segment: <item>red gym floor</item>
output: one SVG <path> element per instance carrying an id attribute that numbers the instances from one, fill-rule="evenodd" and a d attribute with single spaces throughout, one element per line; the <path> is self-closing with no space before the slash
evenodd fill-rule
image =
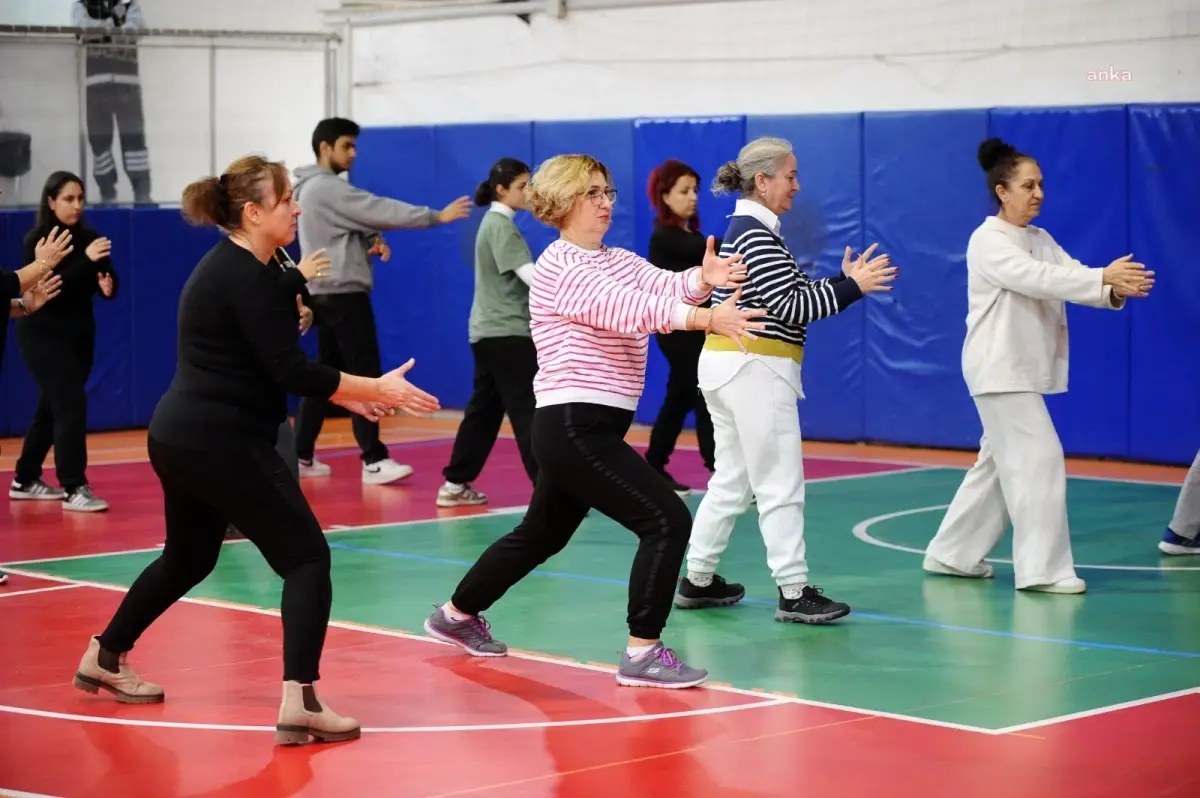
<path id="1" fill-rule="evenodd" d="M 820 530 L 825 515 L 851 504 L 884 519 L 886 484 L 912 504 L 935 504 L 912 491 L 943 492 L 970 455 L 812 444 L 805 466 L 813 484 L 814 548 L 837 552 L 819 563 L 840 594 L 866 594 L 871 582 L 896 585 L 841 628 L 794 628 L 772 623 L 754 517 L 736 534 L 746 566 L 734 573 L 757 596 L 731 614 L 673 613 L 667 641 L 715 674 L 708 689 L 669 691 L 619 689 L 611 678 L 625 604 L 621 584 L 633 546 L 606 518 L 590 519 L 575 543 L 493 611 L 495 629 L 519 650 L 506 659 L 478 661 L 411 631 L 483 547 L 514 524 L 530 492 L 510 440 L 502 440 L 478 487 L 492 495 L 491 510 L 440 511 L 432 505 L 455 421 L 401 422 L 388 427 L 396 459 L 413 464 L 417 472 L 404 486 L 362 487 L 343 422 L 324 438 L 334 477 L 304 483 L 334 548 L 336 604 L 323 662 L 322 692 L 338 710 L 363 721 L 363 739 L 345 744 L 282 749 L 270 745 L 280 681 L 278 583 L 247 543 L 228 543 L 217 572 L 151 629 L 133 654 L 134 667 L 168 691 L 165 705 L 126 706 L 70 689 L 71 676 L 89 636 L 103 628 L 133 576 L 153 558 L 162 533 L 161 500 L 138 433 L 94 438 L 92 482 L 114 509 L 95 517 L 65 514 L 55 505 L 0 503 L 0 559 L 12 577 L 0 591 L 0 626 L 6 646 L 0 670 L 0 795 L 270 798 L 277 796 L 460 796 L 591 798 L 669 794 L 739 798 L 803 795 L 920 798 L 1050 795 L 1060 798 L 1200 795 L 1200 777 L 1187 754 L 1200 728 L 1200 643 L 1196 562 L 1174 569 L 1131 547 L 1121 565 L 1087 574 L 1092 593 L 1023 605 L 999 576 L 984 592 L 952 594 L 959 586 L 924 585 L 914 555 L 864 545 L 846 530 Z M 1182 478 L 1182 469 L 1076 462 L 1071 471 L 1103 490 L 1130 489 L 1147 515 L 1159 513 Z M 1157 615 L 1106 623 L 1123 578 L 1160 586 Z M 678 452 L 670 470 L 683 481 L 702 487 L 700 462 L 691 450 Z M 1162 520 L 1154 516 L 1137 546 L 1151 545 Z M 1102 562 L 1100 543 L 1082 542 L 1088 562 Z M 0 468 L 11 468 L 12 442 L 4 442 Z"/>

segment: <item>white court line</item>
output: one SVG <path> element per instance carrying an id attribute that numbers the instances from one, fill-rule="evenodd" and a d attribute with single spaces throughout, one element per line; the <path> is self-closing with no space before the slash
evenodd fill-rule
<path id="1" fill-rule="evenodd" d="M 873 546 L 911 554 L 924 555 L 926 550 L 881 540 L 871 535 L 868 530 L 875 524 L 902 517 L 947 509 L 950 505 L 934 505 L 897 511 L 868 518 L 855 524 L 851 530 L 854 537 Z M 1176 566 L 1172 565 L 1140 566 L 1074 563 L 1074 567 L 1078 569 L 1124 571 L 1145 571 L 1168 572 L 1200 571 L 1200 566 Z M 985 561 L 998 564 L 1012 564 L 1012 559 L 988 557 Z"/>
<path id="2" fill-rule="evenodd" d="M 424 524 L 441 524 L 480 519 L 489 516 L 503 516 L 524 513 L 529 505 L 496 507 L 479 513 L 383 522 L 354 526 L 335 524 L 324 530 L 326 534 L 356 532 Z M 156 552 L 161 551 L 162 544 L 151 547 L 45 558 L 38 558 L 0 563 L 0 568 L 43 563 L 74 561 L 106 557 Z M 841 475 L 808 479 L 807 483 L 815 483 L 862 479 L 909 473 L 931 469 L 916 467 L 897 470 Z M 249 543 L 247 539 L 224 540 L 223 545 L 235 545 Z M 702 494 L 703 490 L 692 490 L 696 495 Z"/>
<path id="3" fill-rule="evenodd" d="M 67 590 L 82 587 L 82 585 L 65 584 L 33 589 L 12 591 L 0 591 L 0 599 L 11 598 L 17 596 L 36 594 L 48 592 Z"/>
<path id="4" fill-rule="evenodd" d="M 498 724 L 388 727 L 362 728 L 363 734 L 398 733 L 430 733 L 535 730 L 539 729 L 609 725 L 696 717 L 786 705 L 787 701 L 771 696 L 764 696 L 766 700 L 726 706 L 665 713 L 570 720 Z M 255 732 L 275 732 L 275 726 L 238 725 L 161 721 L 106 717 L 55 712 L 4 705 L 0 705 L 0 712 L 28 716 L 71 721 L 112 725 L 216 731 Z"/>
<path id="5" fill-rule="evenodd" d="M 1200 693 L 1200 687 L 1197 687 L 1125 702 L 1118 704 L 1082 711 L 1002 728 L 996 730 L 995 734 L 1002 735 L 1016 733 L 1084 718 L 1107 714 L 1131 708 L 1162 702 Z"/>
<path id="6" fill-rule="evenodd" d="M 56 796 L 8 789 L 0 787 L 0 798 L 59 798 Z"/>
<path id="7" fill-rule="evenodd" d="M 793 696 L 710 683 L 704 689 L 764 699 L 753 707 L 776 706 L 774 702 L 827 709 L 865 716 L 889 719 L 992 736 L 998 733 L 991 729 L 806 699 Z M 451 645 L 427 636 L 378 627 L 331 620 L 328 625 L 335 628 L 455 648 Z M 510 650 L 508 657 L 613 675 L 615 668 L 572 661 L 525 652 Z M 185 596 L 180 602 L 222 609 L 238 611 L 279 618 L 279 610 Z M 126 593 L 127 587 L 39 573 L 20 569 L 9 569 L 11 573 L 116 592 Z M 0 705 L 0 712 L 6 708 Z"/>

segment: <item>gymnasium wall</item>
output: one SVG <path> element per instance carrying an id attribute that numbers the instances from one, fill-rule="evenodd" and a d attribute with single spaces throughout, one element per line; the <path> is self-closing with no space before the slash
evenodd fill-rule
<path id="1" fill-rule="evenodd" d="M 1105 106 L 812 115 L 501 123 L 365 129 L 352 179 L 371 191 L 439 207 L 474 189 L 496 157 L 513 155 L 533 164 L 561 151 L 590 151 L 611 166 L 620 195 L 608 242 L 644 253 L 653 220 L 643 192 L 648 170 L 668 156 L 689 161 L 707 180 L 750 138 L 768 134 L 788 137 L 798 150 L 803 191 L 783 223 L 786 240 L 799 257 L 814 260 L 817 277 L 834 274 L 846 243 L 859 250 L 874 240 L 902 267 L 895 292 L 859 303 L 844 315 L 812 325 L 803 373 L 807 397 L 800 407 L 809 439 L 868 440 L 929 446 L 974 448 L 981 430 L 958 368 L 965 313 L 965 243 L 990 208 L 975 153 L 980 140 L 998 134 L 1040 159 L 1046 178 L 1047 203 L 1040 221 L 1074 257 L 1098 267 L 1130 251 L 1158 272 L 1154 294 L 1118 313 L 1071 306 L 1071 392 L 1048 401 L 1068 453 L 1187 464 L 1200 444 L 1200 268 L 1194 262 L 1200 239 L 1200 105 Z M 113 303 L 98 302 L 97 364 L 90 386 L 90 427 L 97 430 L 145 425 L 174 368 L 174 316 L 179 289 L 214 235 L 186 226 L 176 210 L 90 210 L 91 224 L 112 238 L 123 291 Z M 465 332 L 472 288 L 471 249 L 479 212 L 471 220 L 430 230 L 388 233 L 393 261 L 377 267 L 376 308 L 385 367 L 416 357 L 412 380 L 436 393 L 448 408 L 462 408 L 471 392 L 471 360 Z M 0 390 L 0 430 L 22 435 L 36 401 L 36 392 L 10 335 Z M 0 263 L 15 265 L 31 213 L 0 213 Z M 666 367 L 654 345 L 639 421 L 651 422 L 663 396 Z M 705 195 L 699 207 L 705 233 L 721 233 L 733 202 Z M 554 237 L 551 231 L 522 213 L 519 221 L 536 255 Z"/>

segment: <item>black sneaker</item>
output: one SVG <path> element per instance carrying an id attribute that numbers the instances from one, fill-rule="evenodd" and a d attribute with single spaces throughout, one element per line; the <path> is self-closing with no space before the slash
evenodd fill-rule
<path id="1" fill-rule="evenodd" d="M 674 602 L 674 606 L 680 609 L 697 609 L 730 606 L 740 601 L 745 595 L 744 585 L 734 583 L 728 583 L 718 575 L 714 574 L 712 582 L 708 586 L 700 587 L 690 582 L 686 576 L 681 578 Z"/>
<path id="2" fill-rule="evenodd" d="M 848 615 L 852 609 L 846 604 L 834 601 L 824 596 L 820 588 L 805 585 L 799 598 L 795 599 L 787 599 L 783 597 L 782 588 L 779 589 L 780 601 L 774 618 L 780 622 L 819 624 L 827 623 Z"/>
<path id="3" fill-rule="evenodd" d="M 690 487 L 679 482 L 675 479 L 664 469 L 656 469 L 663 478 L 677 495 L 686 496 L 690 494 L 692 489 Z"/>

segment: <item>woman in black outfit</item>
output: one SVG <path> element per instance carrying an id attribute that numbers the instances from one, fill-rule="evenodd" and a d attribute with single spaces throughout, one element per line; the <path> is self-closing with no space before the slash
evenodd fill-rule
<path id="1" fill-rule="evenodd" d="M 6 347 L 8 319 L 24 317 L 37 311 L 60 292 L 62 280 L 59 276 L 50 273 L 70 250 L 70 231 L 54 228 L 47 237 L 39 241 L 35 249 L 35 261 L 20 269 L 11 272 L 0 267 L 0 299 L 8 308 L 7 314 L 0 323 L 0 374 Z M 0 571 L 0 585 L 6 584 L 9 578 L 4 571 Z"/>
<path id="2" fill-rule="evenodd" d="M 656 335 L 657 344 L 669 363 L 669 373 L 665 398 L 651 431 L 646 460 L 683 496 L 691 490 L 667 474 L 666 467 L 689 412 L 694 411 L 696 432 L 701 458 L 709 472 L 714 471 L 715 453 L 713 426 L 704 398 L 698 387 L 697 363 L 706 338 L 703 330 Z M 649 243 L 648 261 L 659 268 L 675 272 L 685 271 L 703 262 L 707 241 L 700 231 L 697 204 L 699 176 L 691 167 L 671 158 L 652 171 L 646 190 L 658 216 Z M 720 243 L 718 239 L 714 244 L 719 252 Z"/>
<path id="3" fill-rule="evenodd" d="M 354 377 L 309 360 L 298 346 L 298 304 L 285 293 L 285 273 L 274 260 L 276 248 L 294 241 L 298 212 L 285 166 L 252 155 L 232 163 L 220 178 L 208 178 L 189 185 L 183 195 L 183 212 L 192 222 L 217 226 L 228 232 L 197 265 L 185 285 L 179 301 L 178 363 L 174 379 L 155 411 L 149 428 L 148 453 L 165 495 L 166 541 L 162 553 L 135 581 L 103 634 L 92 638 L 73 681 L 77 688 L 93 693 L 104 688 L 126 704 L 163 702 L 163 688 L 140 679 L 125 659 L 146 628 L 214 569 L 230 522 L 256 546 L 283 581 L 281 608 L 283 631 L 283 692 L 275 741 L 286 744 L 357 739 L 360 725 L 323 705 L 314 690 L 332 601 L 329 547 L 318 522 L 275 447 L 288 392 L 332 401 L 374 421 L 399 409 L 421 415 L 438 409 L 438 401 L 403 379 L 413 360 L 380 378 Z"/>
<path id="4" fill-rule="evenodd" d="M 71 232 L 73 249 L 59 264 L 55 273 L 62 278 L 62 291 L 54 303 L 37 315 L 20 319 L 15 326 L 18 347 L 39 389 L 39 400 L 16 467 L 9 497 L 19 500 L 62 500 L 65 511 L 94 512 L 108 510 L 108 503 L 93 494 L 87 480 L 87 384 L 93 365 L 96 330 L 92 299 L 97 295 L 109 301 L 117 295 L 118 283 L 110 256 L 111 243 L 87 225 L 83 217 L 84 199 L 82 180 L 68 171 L 53 172 L 44 186 L 35 224 L 24 239 L 23 257 L 26 262 L 34 261 L 36 244 L 58 226 Z M 42 480 L 43 462 L 53 446 L 57 478 L 62 489 L 53 488 Z"/>

